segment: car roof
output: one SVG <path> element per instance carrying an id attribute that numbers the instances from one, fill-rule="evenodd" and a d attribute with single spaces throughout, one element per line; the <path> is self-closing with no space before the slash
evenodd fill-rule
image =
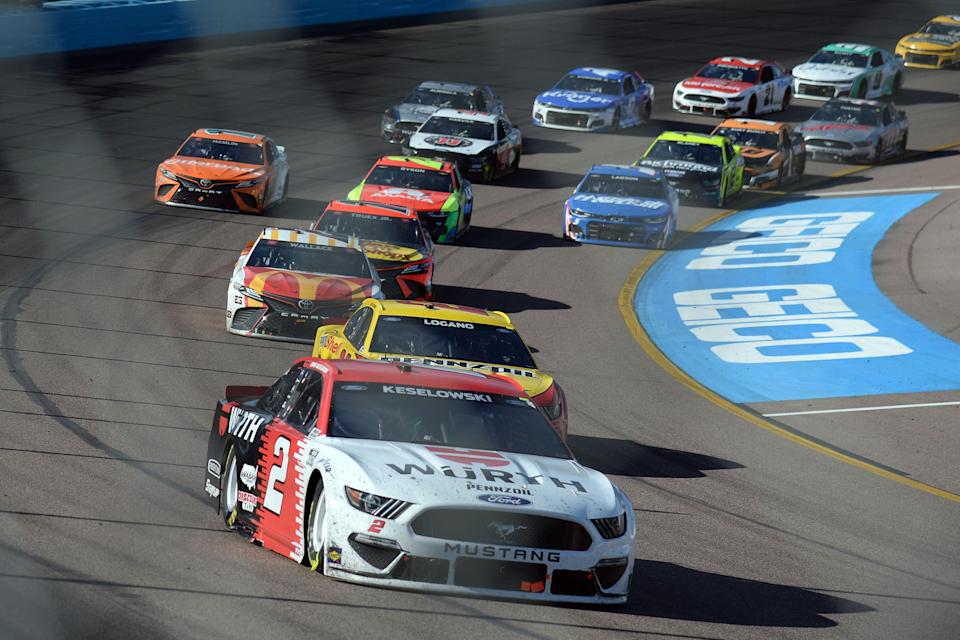
<path id="1" fill-rule="evenodd" d="M 661 172 L 659 169 L 629 165 L 603 164 L 593 165 L 587 174 L 614 175 L 619 175 L 634 176 L 659 179 Z"/>
<path id="2" fill-rule="evenodd" d="M 785 128 L 786 124 L 781 122 L 766 120 L 743 118 L 728 118 L 718 124 L 715 130 L 722 127 L 758 131 L 778 132 Z"/>
<path id="3" fill-rule="evenodd" d="M 341 212 L 358 213 L 386 217 L 412 219 L 417 218 L 417 214 L 413 211 L 407 208 L 394 205 L 359 201 L 341 200 L 332 200 L 323 211 L 336 210 Z"/>
<path id="4" fill-rule="evenodd" d="M 512 329 L 513 325 L 509 317 L 501 311 L 493 311 L 467 306 L 427 302 L 399 300 L 379 300 L 371 299 L 365 302 L 368 306 L 377 307 L 381 315 L 428 318 L 458 322 L 465 322 L 488 325 Z"/>
<path id="5" fill-rule="evenodd" d="M 265 135 L 241 131 L 215 128 L 199 128 L 191 135 L 193 136 L 210 139 L 221 140 L 254 144 L 262 144 L 265 138 Z"/>
<path id="6" fill-rule="evenodd" d="M 487 374 L 476 371 L 467 371 L 411 364 L 350 359 L 327 360 L 311 357 L 299 358 L 295 363 L 326 373 L 333 378 L 334 382 L 381 383 L 457 390 L 520 397 L 527 397 L 520 385 L 503 376 Z"/>
<path id="7" fill-rule="evenodd" d="M 589 67 L 580 67 L 572 70 L 566 74 L 582 77 L 605 79 L 621 79 L 631 73 L 629 72 L 616 69 Z"/>
<path id="8" fill-rule="evenodd" d="M 768 62 L 764 60 L 748 59 L 729 56 L 725 56 L 711 59 L 708 64 L 713 64 L 727 66 L 732 66 L 755 69 L 759 69 Z"/>
<path id="9" fill-rule="evenodd" d="M 829 51 L 845 53 L 858 53 L 866 55 L 870 55 L 879 49 L 875 46 L 855 43 L 831 43 L 821 48 L 821 51 Z"/>
<path id="10" fill-rule="evenodd" d="M 722 145 L 726 138 L 720 135 L 716 135 L 692 132 L 672 131 L 663 131 L 657 138 L 657 140 L 688 142 L 713 145 L 717 146 Z"/>
<path id="11" fill-rule="evenodd" d="M 960 15 L 942 15 L 934 18 L 929 22 L 936 22 L 952 24 L 956 24 L 960 25 Z"/>
<path id="12" fill-rule="evenodd" d="M 375 162 L 374 166 L 380 165 L 395 166 L 415 166 L 427 169 L 449 173 L 453 172 L 453 166 L 450 162 L 419 157 L 394 155 L 390 156 L 384 156 L 380 158 Z"/>
<path id="13" fill-rule="evenodd" d="M 456 83 L 437 81 L 424 81 L 419 84 L 417 88 L 440 91 L 441 92 L 449 92 L 463 94 L 471 93 L 480 87 L 479 85 L 460 83 Z"/>
<path id="14" fill-rule="evenodd" d="M 260 234 L 258 240 L 275 240 L 295 243 L 350 248 L 362 251 L 360 243 L 356 238 L 342 239 L 316 231 L 311 231 L 299 229 L 287 229 L 275 227 L 266 227 Z"/>
<path id="15" fill-rule="evenodd" d="M 498 120 L 498 114 L 468 110 L 444 108 L 438 110 L 431 115 L 431 118 L 442 117 L 454 118 L 479 122 L 494 123 Z"/>

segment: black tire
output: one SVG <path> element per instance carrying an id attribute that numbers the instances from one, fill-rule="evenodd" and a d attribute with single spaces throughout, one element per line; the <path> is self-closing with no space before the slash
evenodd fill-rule
<path id="1" fill-rule="evenodd" d="M 789 109 L 792 99 L 792 88 L 787 88 L 784 95 L 781 106 L 781 112 L 785 112 Z"/>
<path id="2" fill-rule="evenodd" d="M 285 178 L 281 195 L 281 202 L 287 199 L 289 180 L 289 176 L 286 176 Z"/>
<path id="3" fill-rule="evenodd" d="M 796 177 L 798 180 L 803 176 L 805 172 L 806 154 L 804 153 L 800 158 L 798 162 L 798 167 L 796 170 Z"/>
<path id="4" fill-rule="evenodd" d="M 514 173 L 518 172 L 521 155 L 521 150 L 518 148 L 515 157 L 510 167 L 510 173 Z"/>
<path id="5" fill-rule="evenodd" d="M 614 113 L 611 125 L 611 132 L 617 131 L 620 126 L 620 109 L 621 108 L 617 107 Z"/>
<path id="6" fill-rule="evenodd" d="M 875 163 L 880 162 L 883 158 L 884 149 L 882 140 L 878 140 L 875 149 L 875 153 L 873 162 Z"/>
<path id="7" fill-rule="evenodd" d="M 650 101 L 646 101 L 641 111 L 641 119 L 643 123 L 647 123 L 650 121 L 652 114 L 652 105 Z"/>
<path id="8" fill-rule="evenodd" d="M 656 249 L 667 249 L 672 243 L 675 230 L 675 223 L 668 222 L 656 244 Z"/>
<path id="9" fill-rule="evenodd" d="M 220 481 L 221 490 L 220 495 L 219 509 L 225 525 L 227 529 L 235 529 L 237 518 L 239 514 L 239 502 L 237 498 L 239 483 L 239 474 L 235 447 L 232 443 L 228 445 L 228 450 L 222 466 L 222 473 Z"/>
<path id="10" fill-rule="evenodd" d="M 893 85 L 891 94 L 898 92 L 902 88 L 903 80 L 903 75 L 901 72 L 897 72 L 895 76 L 893 81 Z"/>
<path id="11" fill-rule="evenodd" d="M 850 98 L 861 99 L 866 95 L 866 82 L 867 81 L 863 80 L 850 91 Z"/>
<path id="12" fill-rule="evenodd" d="M 720 188 L 717 196 L 715 202 L 715 206 L 718 208 L 723 208 L 726 201 L 726 195 L 725 186 L 723 180 L 721 180 Z"/>
<path id="13" fill-rule="evenodd" d="M 314 571 L 324 572 L 325 542 L 322 537 L 322 528 L 325 517 L 325 497 L 323 481 L 319 480 L 312 493 L 304 522 L 304 564 Z M 316 510 L 321 510 L 319 514 Z"/>
<path id="14" fill-rule="evenodd" d="M 747 115 L 752 118 L 756 115 L 757 103 L 757 99 L 755 95 L 753 97 L 752 95 L 748 104 Z"/>
<path id="15" fill-rule="evenodd" d="M 908 132 L 904 132 L 898 147 L 898 153 L 897 155 L 901 156 L 906 154 L 907 150 Z"/>

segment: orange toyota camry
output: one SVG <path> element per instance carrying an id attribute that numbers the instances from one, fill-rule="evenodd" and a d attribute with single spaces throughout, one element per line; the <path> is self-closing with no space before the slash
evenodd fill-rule
<path id="1" fill-rule="evenodd" d="M 275 144 L 273 140 L 263 135 L 222 129 L 204 128 L 196 131 L 182 144 L 174 156 L 160 163 L 156 172 L 154 197 L 156 202 L 167 205 L 247 213 L 261 213 L 270 206 L 282 201 L 286 195 L 288 179 L 288 164 L 284 148 Z"/>

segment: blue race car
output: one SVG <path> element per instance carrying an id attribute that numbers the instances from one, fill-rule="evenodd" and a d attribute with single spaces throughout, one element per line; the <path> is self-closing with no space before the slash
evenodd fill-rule
<path id="1" fill-rule="evenodd" d="M 595 165 L 588 172 L 564 206 L 563 239 L 587 243 L 621 246 L 651 246 L 665 248 L 670 245 L 676 228 L 679 208 L 677 193 L 664 178 L 661 170 L 644 167 L 613 165 Z"/>
<path id="2" fill-rule="evenodd" d="M 592 131 L 611 131 L 644 123 L 649 120 L 653 105 L 654 87 L 635 72 L 629 72 L 611 69 L 585 67 L 572 70 L 551 89 L 538 95 L 533 106 L 532 121 L 535 126 L 569 130 Z"/>

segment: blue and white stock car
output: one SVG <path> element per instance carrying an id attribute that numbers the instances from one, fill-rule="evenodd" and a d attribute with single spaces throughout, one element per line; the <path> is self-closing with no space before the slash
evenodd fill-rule
<path id="1" fill-rule="evenodd" d="M 664 178 L 661 169 L 618 165 L 595 165 L 587 173 L 565 204 L 563 234 L 564 239 L 587 243 L 637 247 L 650 246 L 665 248 L 671 243 L 676 226 L 679 208 L 677 193 Z"/>
<path id="2" fill-rule="evenodd" d="M 638 125 L 648 121 L 652 110 L 654 95 L 653 85 L 645 81 L 638 73 L 611 69 L 585 67 L 572 70 L 551 89 L 538 95 L 533 105 L 532 120 L 536 126 L 568 130 L 595 131 L 610 131 Z"/>

